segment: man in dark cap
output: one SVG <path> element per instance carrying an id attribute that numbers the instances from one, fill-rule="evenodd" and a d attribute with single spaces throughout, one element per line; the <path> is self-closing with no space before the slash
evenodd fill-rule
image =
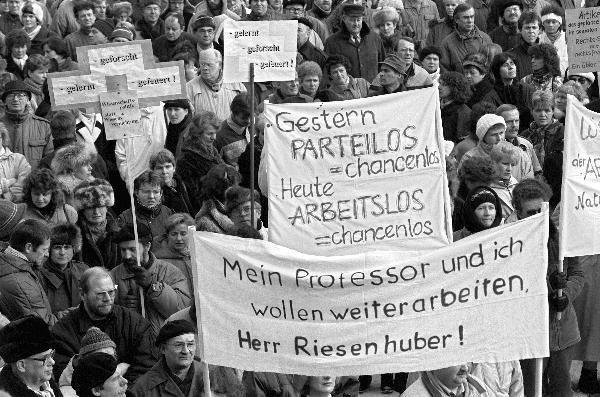
<path id="1" fill-rule="evenodd" d="M 223 54 L 223 50 L 222 46 L 215 41 L 215 32 L 216 26 L 212 17 L 204 15 L 199 17 L 192 25 L 192 31 L 197 42 L 196 47 L 198 52 L 209 49 L 214 48 Z"/>
<path id="2" fill-rule="evenodd" d="M 351 66 L 349 72 L 350 76 L 363 78 L 371 83 L 378 73 L 378 63 L 383 61 L 386 54 L 381 40 L 378 34 L 372 32 L 363 19 L 365 8 L 359 4 L 345 4 L 342 13 L 342 25 L 341 30 L 328 38 L 325 43 L 325 52 L 330 55 L 337 54 L 347 56 Z"/>
<path id="3" fill-rule="evenodd" d="M 519 32 L 518 25 L 519 19 L 522 13 L 522 8 L 523 6 L 521 0 L 505 0 L 500 3 L 500 7 L 499 9 L 502 20 L 502 24 L 490 32 L 489 35 L 493 42 L 501 46 L 503 51 L 507 51 L 513 48 L 519 44 L 519 40 L 521 36 Z"/>
<path id="4" fill-rule="evenodd" d="M 49 122 L 43 118 L 33 115 L 29 110 L 28 105 L 32 94 L 31 89 L 22 81 L 16 80 L 7 83 L 1 98 L 6 106 L 6 113 L 0 120 L 6 127 L 9 133 L 8 146 L 11 151 L 23 154 L 26 158 L 32 169 L 37 168 L 38 164 L 43 157 L 53 151 L 53 145 Z"/>
<path id="5" fill-rule="evenodd" d="M 35 397 L 46 396 L 63 397 L 57 384 L 52 379 L 52 372 L 55 362 L 53 358 L 56 341 L 50 332 L 48 326 L 39 316 L 29 315 L 17 320 L 13 321 L 0 330 L 0 355 L 7 364 L 3 368 L 0 374 L 0 389 L 16 397 Z"/>
<path id="6" fill-rule="evenodd" d="M 394 54 L 389 54 L 381 64 L 380 68 L 380 72 L 378 76 L 379 80 L 380 86 L 371 86 L 370 89 L 369 96 L 377 96 L 404 91 L 404 74 L 406 69 L 404 64 L 398 55 Z"/>
<path id="7" fill-rule="evenodd" d="M 142 10 L 142 18 L 137 21 L 136 30 L 140 30 L 140 34 L 143 39 L 149 39 L 153 40 L 159 37 L 165 33 L 165 23 L 160 17 L 161 9 L 160 0 L 146 0 L 142 2 L 143 7 Z"/>
<path id="8" fill-rule="evenodd" d="M 80 357 L 74 366 L 74 370 L 71 385 L 76 392 L 78 397 L 106 397 L 125 396 L 127 389 L 128 382 L 123 376 L 115 358 L 111 355 L 106 353 L 99 352 Z"/>
<path id="9" fill-rule="evenodd" d="M 199 396 L 203 391 L 203 381 L 200 361 L 195 359 L 194 355 L 196 351 L 195 328 L 191 323 L 185 320 L 176 320 L 165 323 L 161 328 L 156 339 L 156 345 L 160 350 L 162 356 L 159 362 L 152 367 L 147 373 L 141 376 L 131 390 L 132 394 L 137 397 L 174 395 L 191 396 Z"/>
<path id="10" fill-rule="evenodd" d="M 297 44 L 297 63 L 299 64 L 305 61 L 312 61 L 317 63 L 321 68 L 324 66 L 327 56 L 324 51 L 316 47 L 310 40 L 311 36 L 313 33 L 314 23 L 305 17 L 298 17 Z"/>
<path id="11" fill-rule="evenodd" d="M 178 268 L 170 263 L 156 258 L 150 251 L 152 243 L 152 234 L 150 228 L 141 222 L 137 224 L 138 240 L 135 239 L 133 225 L 125 224 L 115 237 L 123 263 L 111 270 L 111 275 L 118 284 L 118 294 L 116 298 L 116 303 L 141 313 L 142 309 L 139 297 L 143 292 L 146 317 L 151 324 L 154 332 L 158 331 L 162 323 L 172 314 L 191 305 L 191 297 L 186 278 Z M 141 267 L 137 262 L 136 253 L 139 253 Z"/>

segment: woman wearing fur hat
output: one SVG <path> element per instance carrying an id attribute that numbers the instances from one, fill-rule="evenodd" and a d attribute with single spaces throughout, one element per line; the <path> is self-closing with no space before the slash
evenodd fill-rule
<path id="1" fill-rule="evenodd" d="M 229 234 L 233 232 L 235 228 L 234 224 L 227 214 L 225 204 L 225 191 L 232 186 L 239 184 L 241 177 L 239 173 L 232 167 L 228 165 L 222 164 L 212 168 L 201 181 L 200 199 L 203 203 L 195 218 L 197 231 L 206 231 L 223 234 Z"/>
<path id="2" fill-rule="evenodd" d="M 93 165 L 95 163 L 97 154 L 93 146 L 82 143 L 74 143 L 58 149 L 51 163 L 51 168 L 55 175 L 57 180 L 65 192 L 67 202 L 72 203 L 74 189 L 83 182 L 95 179 L 92 175 Z"/>
<path id="3" fill-rule="evenodd" d="M 377 10 L 373 15 L 373 22 L 379 31 L 379 35 L 384 45 L 386 54 L 390 54 L 396 52 L 396 48 L 398 44 L 398 40 L 402 37 L 408 35 L 404 28 L 400 29 L 400 26 L 402 22 L 399 13 L 393 7 L 384 7 L 380 10 Z"/>
<path id="4" fill-rule="evenodd" d="M 110 270 L 118 264 L 118 257 L 117 244 L 113 241 L 113 237 L 119 230 L 115 219 L 109 208 L 114 205 L 114 193 L 112 187 L 106 180 L 96 179 L 82 183 L 74 189 L 74 205 L 78 212 L 79 218 L 77 224 L 81 230 L 82 236 L 82 261 L 91 267 L 101 266 Z"/>
<path id="5" fill-rule="evenodd" d="M 267 239 L 267 232 L 265 228 L 262 228 L 262 223 L 260 220 L 261 212 L 260 195 L 255 189 L 253 192 L 247 188 L 239 186 L 231 186 L 225 193 L 225 209 L 236 229 L 244 225 L 246 226 L 250 226 L 261 232 L 263 239 Z M 252 222 L 252 201 L 254 201 L 254 225 Z"/>
<path id="6" fill-rule="evenodd" d="M 63 223 L 68 223 L 75 224 L 78 219 L 77 211 L 70 205 L 65 202 L 63 193 L 58 182 L 50 170 L 46 169 L 36 169 L 26 179 L 24 185 L 24 202 L 28 205 L 24 215 L 23 219 L 34 219 L 43 220 L 51 226 Z"/>
<path id="7" fill-rule="evenodd" d="M 60 313 L 70 308 L 78 306 L 80 302 L 79 287 L 79 282 L 83 273 L 89 266 L 79 261 L 73 260 L 74 256 L 79 254 L 81 250 L 82 240 L 80 229 L 76 225 L 70 224 L 60 224 L 51 229 L 51 234 L 49 256 L 40 271 L 41 275 L 40 279 L 43 287 L 48 297 L 53 313 L 60 317 Z"/>

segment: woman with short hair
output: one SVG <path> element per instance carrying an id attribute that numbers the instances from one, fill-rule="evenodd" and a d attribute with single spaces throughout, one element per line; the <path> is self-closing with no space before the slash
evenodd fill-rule
<path id="1" fill-rule="evenodd" d="M 44 221 L 50 226 L 67 223 L 74 224 L 78 221 L 78 216 L 77 212 L 71 205 L 66 203 L 64 198 L 64 194 L 58 182 L 52 172 L 48 169 L 41 169 L 33 170 L 24 182 L 23 199 L 27 206 L 23 219 L 35 219 Z"/>

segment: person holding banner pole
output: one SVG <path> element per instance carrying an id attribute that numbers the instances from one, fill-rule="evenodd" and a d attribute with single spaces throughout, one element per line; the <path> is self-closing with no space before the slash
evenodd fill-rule
<path id="1" fill-rule="evenodd" d="M 570 370 L 574 346 L 581 340 L 575 311 L 572 303 L 582 290 L 584 282 L 584 276 L 579 260 L 575 258 L 566 258 L 564 262 L 565 271 L 559 270 L 559 245 L 558 232 L 553 222 L 550 220 L 550 231 L 548 243 L 548 268 L 547 272 L 550 331 L 550 356 L 543 359 L 543 376 L 542 380 L 544 395 L 566 397 L 572 396 Z M 513 191 L 513 205 L 516 211 L 507 221 L 514 221 L 527 218 L 538 213 L 542 210 L 542 205 L 550 199 L 552 191 L 548 185 L 536 179 L 525 179 L 517 184 Z M 536 359 L 521 360 L 524 378 L 525 392 L 526 397 L 533 396 L 535 388 L 535 369 Z M 562 295 L 557 292 L 562 289 Z M 556 316 L 561 312 L 561 317 Z"/>

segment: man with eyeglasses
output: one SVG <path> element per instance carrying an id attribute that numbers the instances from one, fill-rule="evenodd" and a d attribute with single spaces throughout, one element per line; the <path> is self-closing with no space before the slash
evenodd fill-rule
<path id="1" fill-rule="evenodd" d="M 7 108 L 4 116 L 0 120 L 7 127 L 9 134 L 9 149 L 14 152 L 23 154 L 31 166 L 32 169 L 36 169 L 42 158 L 50 153 L 54 150 L 52 137 L 50 129 L 50 125 L 48 121 L 31 113 L 27 105 L 31 99 L 32 93 L 30 88 L 22 81 L 16 80 L 7 83 L 1 98 Z"/>
<path id="2" fill-rule="evenodd" d="M 7 392 L 10 396 L 27 397 L 58 397 L 62 395 L 57 383 L 52 379 L 52 372 L 55 362 L 53 358 L 56 342 L 47 325 L 39 316 L 29 315 L 17 320 L 13 321 L 0 330 L 0 355 L 7 364 L 2 369 L 0 373 L 0 390 Z"/>
<path id="3" fill-rule="evenodd" d="M 73 356 L 79 353 L 83 338 L 89 328 L 95 326 L 108 335 L 116 345 L 116 352 L 119 362 L 129 364 L 129 368 L 124 376 L 131 383 L 153 366 L 159 356 L 154 347 L 155 334 L 152 329 L 149 322 L 136 312 L 114 304 L 117 288 L 109 272 L 101 267 L 93 267 L 84 272 L 81 279 L 79 292 L 82 301 L 78 307 L 59 320 L 52 329 L 52 333 L 59 342 L 57 347 L 54 370 L 55 378 L 58 379 Z"/>
<path id="4" fill-rule="evenodd" d="M 283 0 L 283 13 L 291 19 L 295 19 L 306 18 L 310 23 L 311 31 L 310 29 L 309 41 L 316 47 L 322 50 L 323 48 L 323 44 L 330 34 L 328 28 L 324 22 L 306 13 L 306 0 Z"/>
<path id="5" fill-rule="evenodd" d="M 195 359 L 196 344 L 195 337 L 196 331 L 194 326 L 186 320 L 175 320 L 164 324 L 160 330 L 156 339 L 156 346 L 160 349 L 161 359 L 145 374 L 141 376 L 131 390 L 132 395 L 138 397 L 156 397 L 172 395 L 193 396 L 199 396 L 203 391 L 202 371 L 199 359 Z"/>
<path id="6" fill-rule="evenodd" d="M 49 325 L 53 325 L 57 320 L 53 313 L 47 296 L 42 287 L 37 271 L 47 257 L 50 244 L 50 230 L 44 221 L 28 219 L 18 224 L 10 236 L 9 245 L 0 255 L 0 310 L 9 320 L 13 321 L 26 315 L 33 314 L 37 315 Z"/>

